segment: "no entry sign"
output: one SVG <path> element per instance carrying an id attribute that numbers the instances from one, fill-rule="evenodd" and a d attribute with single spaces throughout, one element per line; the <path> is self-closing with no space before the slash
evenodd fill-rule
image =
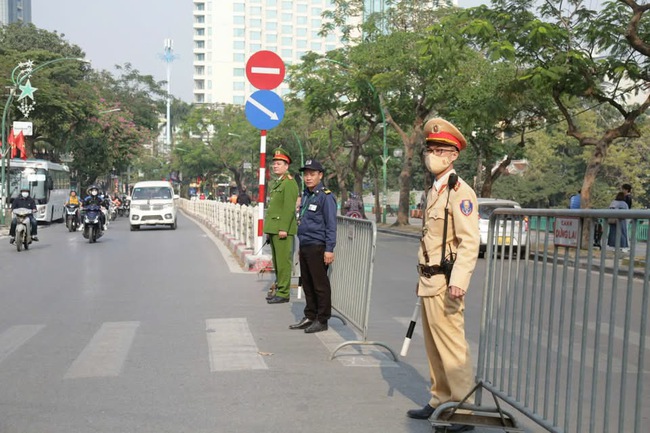
<path id="1" fill-rule="evenodd" d="M 264 90 L 270 90 L 275 88 L 281 84 L 285 75 L 285 65 L 281 58 L 275 52 L 264 50 L 254 53 L 248 60 L 246 66 L 246 76 L 250 83 L 256 88 Z"/>

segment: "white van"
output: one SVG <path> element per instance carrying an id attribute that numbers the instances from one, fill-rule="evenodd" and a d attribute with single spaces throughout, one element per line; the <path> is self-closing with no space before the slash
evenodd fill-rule
<path id="1" fill-rule="evenodd" d="M 132 191 L 130 206 L 130 227 L 131 231 L 139 230 L 142 225 L 168 225 L 172 230 L 177 228 L 177 211 L 174 199 L 179 199 L 178 195 L 175 195 L 171 183 L 166 181 L 143 181 L 135 184 Z"/>

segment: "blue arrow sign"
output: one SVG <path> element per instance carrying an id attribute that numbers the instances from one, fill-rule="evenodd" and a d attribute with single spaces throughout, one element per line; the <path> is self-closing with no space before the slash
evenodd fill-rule
<path id="1" fill-rule="evenodd" d="M 277 126 L 283 119 L 285 111 L 284 105 L 282 100 L 275 92 L 268 90 L 259 90 L 250 95 L 247 100 L 245 106 L 245 113 L 248 121 L 255 127 L 261 130 L 270 130 Z"/>

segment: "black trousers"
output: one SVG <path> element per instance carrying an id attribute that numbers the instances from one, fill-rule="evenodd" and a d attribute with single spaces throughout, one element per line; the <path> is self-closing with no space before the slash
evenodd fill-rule
<path id="1" fill-rule="evenodd" d="M 331 315 L 331 287 L 328 275 L 327 276 L 328 267 L 324 262 L 325 245 L 312 245 L 304 246 L 300 245 L 299 256 L 301 274 L 302 286 L 305 295 L 306 305 L 304 311 L 304 316 L 311 320 L 317 320 L 322 323 L 327 323 Z"/>
<path id="2" fill-rule="evenodd" d="M 37 232 L 38 228 L 37 221 L 34 215 L 32 213 L 30 216 L 29 214 L 31 231 L 31 236 L 37 236 Z M 10 231 L 9 233 L 10 237 L 15 237 L 16 228 L 17 224 L 17 220 L 14 216 L 10 225 Z"/>

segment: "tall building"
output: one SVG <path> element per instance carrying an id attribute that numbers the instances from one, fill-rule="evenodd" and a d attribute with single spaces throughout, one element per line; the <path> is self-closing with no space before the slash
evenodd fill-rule
<path id="1" fill-rule="evenodd" d="M 20 22 L 31 23 L 32 19 L 31 14 L 31 0 L 0 0 L 0 24 L 4 25 L 16 22 Z"/>
<path id="2" fill-rule="evenodd" d="M 330 0 L 193 0 L 194 5 L 193 42 L 193 57 L 194 103 L 223 103 L 244 104 L 247 96 L 256 90 L 249 84 L 245 75 L 245 63 L 251 55 L 260 50 L 269 50 L 279 55 L 287 65 L 298 63 L 302 55 L 309 51 L 323 53 L 341 46 L 339 38 L 333 35 L 324 38 L 318 35 L 323 21 L 321 15 L 327 9 L 332 7 Z M 289 90 L 283 83 L 276 91 L 282 96 Z"/>

